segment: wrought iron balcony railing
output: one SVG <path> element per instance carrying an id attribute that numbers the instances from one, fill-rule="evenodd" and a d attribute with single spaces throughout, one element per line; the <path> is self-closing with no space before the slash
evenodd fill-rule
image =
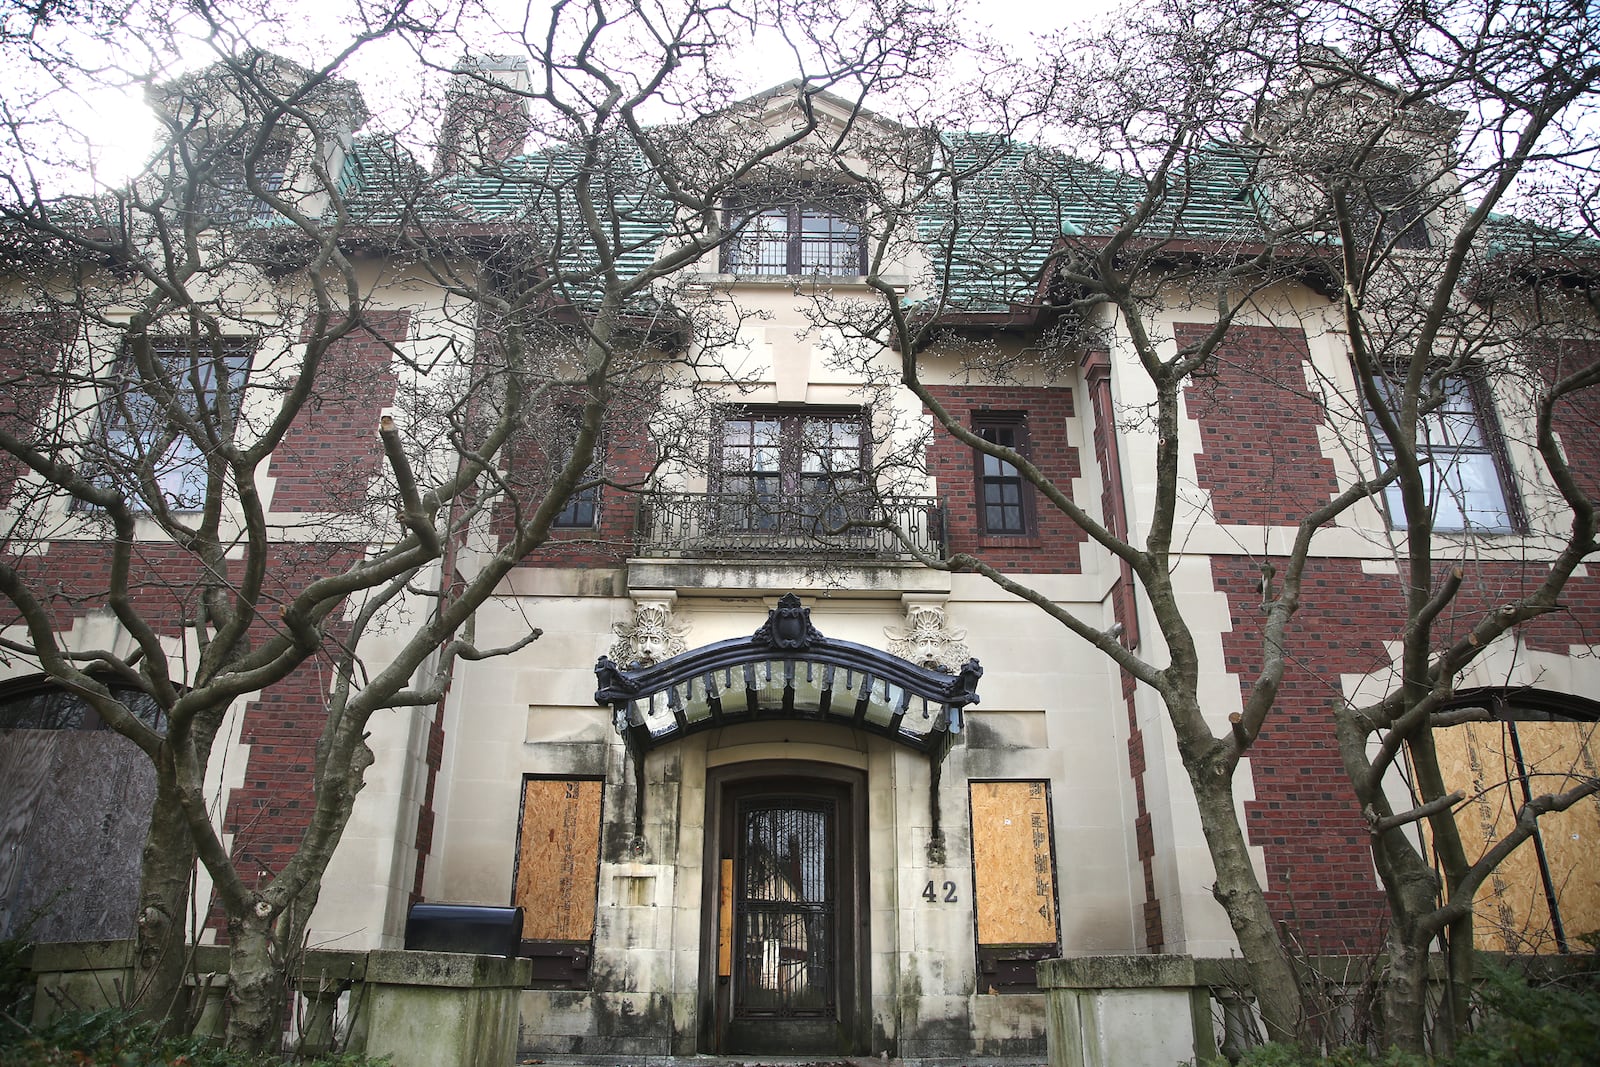
<path id="1" fill-rule="evenodd" d="M 915 558 L 906 542 L 921 552 L 943 559 L 945 523 L 942 503 L 935 497 L 879 497 L 859 492 L 785 496 L 717 493 L 653 492 L 646 496 L 639 512 L 636 549 L 641 558 L 741 558 L 778 556 L 803 559 L 904 560 Z"/>

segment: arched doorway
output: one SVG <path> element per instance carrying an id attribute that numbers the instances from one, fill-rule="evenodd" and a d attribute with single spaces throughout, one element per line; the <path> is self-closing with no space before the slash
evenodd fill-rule
<path id="1" fill-rule="evenodd" d="M 699 1051 L 720 1054 L 861 1055 L 871 1051 L 867 946 L 866 779 L 862 771 L 820 760 L 764 758 L 707 770 L 697 1029 Z M 817 731 L 882 738 L 926 756 L 929 766 L 930 851 L 942 847 L 939 816 L 939 769 L 976 694 L 982 668 L 970 659 L 955 674 L 912 663 L 879 649 L 822 635 L 811 623 L 810 610 L 788 593 L 753 636 L 703 646 L 652 665 L 619 666 L 603 656 L 596 665 L 598 703 L 610 706 L 632 768 L 634 836 L 643 837 L 648 752 L 695 734 L 776 723 L 804 723 Z"/>

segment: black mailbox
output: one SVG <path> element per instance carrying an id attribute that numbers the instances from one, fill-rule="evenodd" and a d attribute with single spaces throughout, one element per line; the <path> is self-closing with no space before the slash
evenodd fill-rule
<path id="1" fill-rule="evenodd" d="M 404 943 L 404 949 L 493 955 L 518 957 L 522 929 L 523 911 L 521 907 L 418 903 L 411 906 L 408 913 Z"/>

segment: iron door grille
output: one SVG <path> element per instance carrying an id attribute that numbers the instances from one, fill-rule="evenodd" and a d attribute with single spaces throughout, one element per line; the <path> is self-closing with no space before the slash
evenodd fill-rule
<path id="1" fill-rule="evenodd" d="M 736 903 L 737 921 L 734 1013 L 740 1017 L 796 1018 L 834 1016 L 836 1005 L 835 972 L 836 940 L 833 858 L 830 839 L 835 813 L 834 803 L 826 800 L 762 799 L 742 805 L 739 832 L 740 859 Z"/>

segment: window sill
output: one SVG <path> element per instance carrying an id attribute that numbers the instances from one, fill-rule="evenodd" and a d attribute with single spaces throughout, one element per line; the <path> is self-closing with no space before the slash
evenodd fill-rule
<path id="1" fill-rule="evenodd" d="M 999 534 L 981 533 L 978 538 L 978 546 L 982 548 L 1038 548 L 1043 547 L 1043 540 L 1035 531 L 1016 534 Z"/>

